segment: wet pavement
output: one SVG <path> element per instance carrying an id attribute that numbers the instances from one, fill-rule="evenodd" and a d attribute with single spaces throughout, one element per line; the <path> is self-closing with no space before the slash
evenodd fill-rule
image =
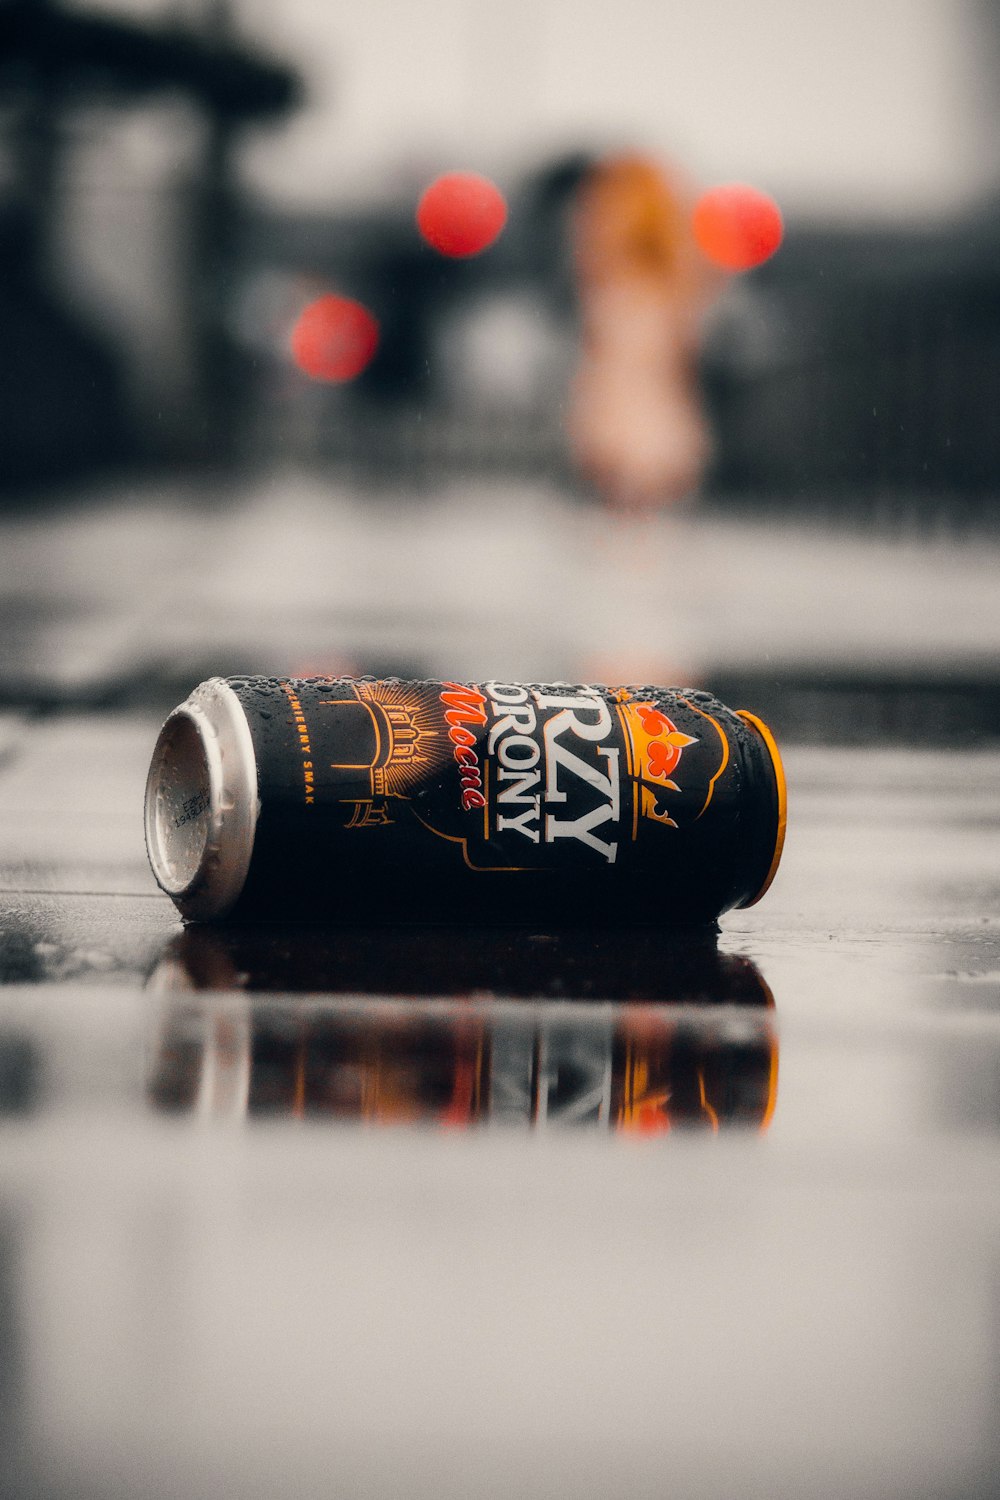
<path id="1" fill-rule="evenodd" d="M 999 630 L 992 548 L 785 536 L 773 542 L 769 593 L 760 592 L 765 537 L 744 523 L 674 519 L 643 539 L 563 508 L 516 499 L 488 528 L 449 500 L 402 517 L 337 502 L 325 516 L 299 493 L 292 507 L 313 542 L 274 564 L 281 587 L 260 595 L 261 553 L 275 555 L 263 500 L 223 519 L 195 507 L 136 510 L 117 532 L 101 514 L 11 528 L 6 603 L 62 580 L 67 604 L 11 636 L 0 717 L 0 1494 L 22 1496 L 381 1495 L 992 1496 L 1000 1483 L 998 1440 L 1000 1243 L 1000 741 L 948 721 L 941 693 L 933 736 L 838 722 L 830 681 L 961 678 L 988 698 Z M 723 917 L 719 934 L 311 928 L 184 929 L 151 879 L 141 839 L 142 784 L 162 711 L 213 664 L 317 670 L 394 663 L 473 677 L 492 653 L 509 675 L 609 677 L 630 657 L 633 678 L 802 681 L 815 707 L 778 695 L 790 801 L 789 841 L 776 883 L 759 906 Z M 492 568 L 479 590 L 460 568 L 476 541 Z M 694 587 L 714 556 L 721 594 Z"/>

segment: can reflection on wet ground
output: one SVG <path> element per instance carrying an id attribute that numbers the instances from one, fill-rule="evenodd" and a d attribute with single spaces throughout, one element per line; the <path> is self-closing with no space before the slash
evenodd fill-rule
<path id="1" fill-rule="evenodd" d="M 463 1128 L 488 1125 L 577 1126 L 657 1135 L 685 1125 L 716 1131 L 732 1125 L 765 1129 L 773 1113 L 777 1088 L 777 1040 L 769 1019 L 774 1000 L 752 960 L 719 953 L 713 940 L 662 938 L 647 931 L 624 935 L 610 956 L 601 941 L 566 933 L 546 935 L 451 931 L 328 935 L 302 931 L 269 940 L 190 930 L 171 944 L 149 983 L 162 1002 L 149 1045 L 148 1097 L 157 1109 L 227 1118 L 257 1117 Z M 275 988 L 340 992 L 285 1000 L 251 993 Z M 286 984 L 275 986 L 280 949 L 286 957 Z M 564 993 L 558 1002 L 532 999 L 555 989 Z M 571 998 L 579 991 L 593 996 L 585 1003 Z"/>
<path id="2" fill-rule="evenodd" d="M 409 1004 L 386 1007 L 209 1001 L 175 1003 L 162 1018 L 148 1085 L 151 1103 L 160 1110 L 231 1118 L 291 1118 L 394 1125 L 423 1124 L 463 1128 L 483 1125 L 576 1126 L 654 1134 L 689 1125 L 715 1131 L 733 1125 L 765 1129 L 770 1121 L 777 1090 L 777 1045 L 767 1025 L 721 1016 L 710 1026 L 699 1017 L 640 1007 L 549 1007 L 537 1013 L 523 1006 L 439 1008 Z"/>

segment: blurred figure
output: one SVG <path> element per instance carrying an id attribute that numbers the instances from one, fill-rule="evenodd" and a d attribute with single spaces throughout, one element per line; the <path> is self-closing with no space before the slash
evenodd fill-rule
<path id="1" fill-rule="evenodd" d="M 722 282 L 697 249 L 691 231 L 691 198 L 680 179 L 644 156 L 628 153 L 599 162 L 584 177 L 575 198 L 571 219 L 571 250 L 578 291 L 581 349 L 566 422 L 572 459 L 615 508 L 646 512 L 696 491 L 710 457 L 710 437 L 697 376 L 702 318 Z"/>
<path id="2" fill-rule="evenodd" d="M 365 447 L 376 443 L 383 463 L 407 414 L 429 443 L 435 418 L 456 433 L 463 450 L 488 462 L 490 452 L 504 446 L 503 464 L 525 466 L 525 455 L 542 422 L 551 427 L 534 461 L 563 472 L 567 462 L 614 507 L 641 513 L 678 500 L 698 489 L 712 449 L 698 377 L 702 317 L 727 280 L 698 249 L 691 228 L 694 196 L 678 174 L 637 151 L 605 157 L 583 151 L 549 161 L 527 175 L 510 195 L 510 220 L 494 245 L 460 260 L 439 252 L 416 233 L 412 205 L 400 196 L 395 213 L 374 217 L 339 255 L 334 233 L 326 269 L 330 287 L 358 298 L 379 319 L 380 339 L 374 357 L 343 394 L 337 425 L 343 434 L 373 423 Z M 400 468 L 411 478 L 415 461 L 409 450 L 401 455 Z"/>

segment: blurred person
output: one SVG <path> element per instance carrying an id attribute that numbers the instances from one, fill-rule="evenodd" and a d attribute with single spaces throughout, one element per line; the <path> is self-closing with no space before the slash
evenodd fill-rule
<path id="1" fill-rule="evenodd" d="M 711 444 L 698 373 L 703 316 L 721 287 L 721 279 L 697 249 L 691 230 L 692 196 L 678 175 L 641 154 L 630 153 L 599 160 L 583 178 L 572 205 L 570 236 L 580 323 L 580 359 L 571 389 L 566 422 L 570 451 L 577 466 L 613 507 L 642 513 L 696 492 L 709 461 Z"/>
<path id="2" fill-rule="evenodd" d="M 348 273 L 352 287 L 380 321 L 380 342 L 372 362 L 354 383 L 350 398 L 382 408 L 414 403 L 447 406 L 449 395 L 466 410 L 477 401 L 501 411 L 510 398 L 534 414 L 549 407 L 549 393 L 561 385 L 562 398 L 550 415 L 564 430 L 567 454 L 577 473 L 617 511 L 650 512 L 696 493 L 709 462 L 712 445 L 698 371 L 704 317 L 726 280 L 697 249 L 691 227 L 694 196 L 678 172 L 637 151 L 601 157 L 583 152 L 552 161 L 527 176 L 511 197 L 509 224 L 496 244 L 482 255 L 450 260 L 418 238 L 409 220 L 389 221 Z M 514 318 L 505 330 L 517 341 L 523 399 L 497 389 L 497 362 L 508 370 L 510 343 L 498 350 L 485 332 L 468 347 L 469 329 L 498 307 L 519 307 L 536 325 L 537 338 L 527 338 L 525 321 Z M 541 382 L 537 367 L 546 332 L 570 350 L 567 360 L 551 360 Z"/>

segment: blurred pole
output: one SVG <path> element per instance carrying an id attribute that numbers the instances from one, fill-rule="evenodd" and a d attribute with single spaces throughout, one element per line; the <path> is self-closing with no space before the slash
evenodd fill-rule
<path id="1" fill-rule="evenodd" d="M 214 464 L 230 463 L 236 454 L 243 381 L 240 357 L 229 334 L 226 314 L 234 273 L 238 196 L 234 181 L 233 155 L 238 119 L 218 101 L 206 104 L 204 143 L 201 168 L 192 186 L 189 279 L 191 306 L 193 427 L 199 457 Z M 230 0 L 206 0 L 199 29 L 210 49 L 221 51 L 233 35 Z"/>
<path id="2" fill-rule="evenodd" d="M 58 72 L 39 64 L 29 69 L 19 88 L 14 91 L 15 100 L 11 130 L 12 197 L 23 264 L 38 276 L 47 262 L 52 243 L 52 232 L 58 204 L 58 192 L 64 136 L 62 119 L 63 101 L 62 83 Z M 49 0 L 36 0 L 33 7 L 43 21 L 51 11 Z"/>

